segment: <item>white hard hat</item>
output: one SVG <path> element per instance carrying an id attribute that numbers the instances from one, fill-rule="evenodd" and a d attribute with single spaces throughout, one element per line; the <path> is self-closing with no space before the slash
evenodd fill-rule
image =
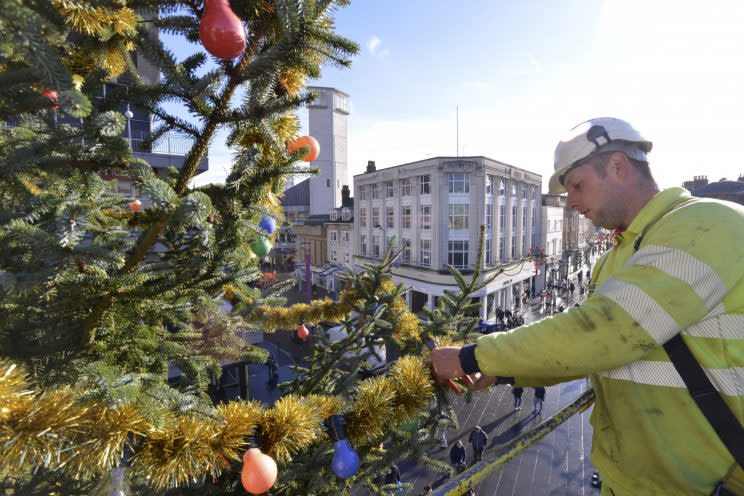
<path id="1" fill-rule="evenodd" d="M 572 168 L 596 153 L 611 151 L 622 151 L 630 158 L 643 162 L 648 162 L 646 154 L 651 151 L 652 143 L 644 138 L 640 133 L 627 122 L 616 118 L 603 117 L 589 120 L 580 124 L 572 129 L 569 136 L 559 142 L 555 150 L 554 163 L 554 173 L 549 180 L 549 190 L 551 194 L 559 194 L 565 192 L 563 185 L 563 176 Z"/>

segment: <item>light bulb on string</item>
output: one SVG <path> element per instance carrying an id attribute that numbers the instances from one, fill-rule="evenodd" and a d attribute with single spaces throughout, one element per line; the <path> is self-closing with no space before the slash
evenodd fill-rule
<path id="1" fill-rule="evenodd" d="M 276 228 L 276 222 L 273 217 L 267 215 L 262 218 L 259 223 L 259 227 L 264 231 L 270 234 L 274 232 Z"/>
<path id="2" fill-rule="evenodd" d="M 273 458 L 263 453 L 259 448 L 255 435 L 248 436 L 248 448 L 243 457 L 243 465 L 241 473 L 241 481 L 245 490 L 251 494 L 257 495 L 267 492 L 275 484 L 278 473 L 277 465 Z"/>
<path id="3" fill-rule="evenodd" d="M 305 162 L 312 162 L 318 158 L 320 150 L 320 146 L 317 140 L 311 136 L 302 136 L 289 144 L 287 150 L 290 154 L 295 152 L 304 147 L 308 147 L 309 151 L 302 157 L 299 159 Z"/>
<path id="4" fill-rule="evenodd" d="M 217 57 L 224 60 L 230 60 L 242 54 L 246 46 L 246 36 L 245 29 L 239 17 L 232 11 L 228 0 L 205 0 L 204 9 L 204 14 L 200 20 L 199 31 L 200 40 L 208 52 Z"/>
<path id="5" fill-rule="evenodd" d="M 310 333 L 309 329 L 308 328 L 304 323 L 300 323 L 297 328 L 296 333 L 298 338 L 304 341 L 309 337 Z"/>
<path id="6" fill-rule="evenodd" d="M 327 423 L 333 440 L 334 453 L 332 458 L 331 467 L 333 471 L 338 477 L 346 479 L 354 475 L 358 470 L 360 466 L 360 457 L 350 444 L 346 437 L 343 424 L 345 419 L 340 415 L 332 415 Z"/>

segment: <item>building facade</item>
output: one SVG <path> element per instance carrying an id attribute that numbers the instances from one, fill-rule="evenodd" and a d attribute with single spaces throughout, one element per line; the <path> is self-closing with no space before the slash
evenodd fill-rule
<path id="1" fill-rule="evenodd" d="M 547 195 L 543 196 L 542 217 L 542 229 L 544 240 L 544 245 L 545 261 L 542 265 L 542 277 L 539 278 L 539 283 L 538 290 L 545 289 L 549 281 L 556 281 L 560 278 L 559 264 L 562 258 L 564 237 L 563 233 L 565 202 L 565 197 L 551 197 Z M 564 200 L 561 206 L 560 198 Z"/>
<path id="2" fill-rule="evenodd" d="M 309 179 L 311 200 L 309 215 L 326 215 L 342 202 L 342 187 L 348 184 L 348 118 L 350 111 L 349 95 L 334 88 L 324 87 L 308 87 L 308 91 L 318 95 L 315 101 L 308 105 L 309 132 L 318 142 L 320 146 L 319 157 L 309 165 L 318 168 L 318 174 Z"/>
<path id="3" fill-rule="evenodd" d="M 457 285 L 446 267 L 451 264 L 465 274 L 472 273 L 478 263 L 480 225 L 486 228 L 481 264 L 486 268 L 481 277 L 487 277 L 501 267 L 505 271 L 475 296 L 482 301 L 480 316 L 485 320 L 495 319 L 496 307 L 511 308 L 526 291 L 532 291 L 536 280 L 534 265 L 527 260 L 531 247 L 541 246 L 541 176 L 531 172 L 481 156 L 471 157 L 438 157 L 379 170 L 371 162 L 365 173 L 354 177 L 355 196 L 354 209 L 354 261 L 359 264 L 381 260 L 390 241 L 402 250 L 397 266 L 393 268 L 393 279 L 410 287 L 407 296 L 410 308 L 415 312 L 426 305 L 432 307 L 445 290 L 457 290 Z"/>

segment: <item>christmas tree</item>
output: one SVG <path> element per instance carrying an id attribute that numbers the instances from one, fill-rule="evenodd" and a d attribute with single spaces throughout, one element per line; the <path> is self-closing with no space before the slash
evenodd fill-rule
<path id="1" fill-rule="evenodd" d="M 440 414 L 450 408 L 445 391 L 433 383 L 426 361 L 427 343 L 464 340 L 475 327 L 469 295 L 486 284 L 477 271 L 469 282 L 454 270 L 461 291 L 443 296 L 424 322 L 409 312 L 388 270 L 396 255 L 391 248 L 383 264 L 348 273 L 349 286 L 338 299 L 285 307 L 280 284 L 267 291 L 259 288 L 259 259 L 271 249 L 273 220 L 283 218 L 278 201 L 287 175 L 314 171 L 296 165 L 315 150 L 298 139 L 297 109 L 314 97 L 304 87 L 328 63 L 347 67 L 358 46 L 334 32 L 333 12 L 347 3 L 341 0 L 274 1 L 36 0 L 5 3 L 0 15 L 0 211 L 0 481 L 18 494 L 235 494 L 344 494 L 361 483 L 380 495 L 389 490 L 378 479 L 392 461 L 408 456 L 446 471 L 450 468 L 426 456 L 446 418 Z M 332 339 L 318 328 L 308 366 L 296 369 L 297 380 L 282 385 L 283 397 L 272 406 L 242 400 L 215 405 L 207 392 L 227 359 L 264 363 L 266 350 L 243 343 L 236 330 L 248 328 L 269 332 L 332 321 L 345 329 L 342 339 Z M 180 167 L 157 171 L 133 152 L 130 108 L 151 118 L 156 126 L 137 145 L 147 150 L 173 134 L 187 138 L 190 146 Z M 217 130 L 226 129 L 235 160 L 224 184 L 190 187 Z M 400 348 L 402 356 L 385 375 L 364 378 L 361 367 L 382 346 Z M 157 33 L 169 33 L 204 46 L 180 61 L 163 45 Z M 129 181 L 144 200 L 120 193 L 113 177 Z M 161 77 L 148 81 L 139 70 L 144 62 L 160 70 Z M 178 102 L 187 112 L 169 113 L 168 102 Z M 182 371 L 177 381 L 168 381 L 169 366 Z M 225 300 L 233 306 L 229 314 L 221 311 Z"/>

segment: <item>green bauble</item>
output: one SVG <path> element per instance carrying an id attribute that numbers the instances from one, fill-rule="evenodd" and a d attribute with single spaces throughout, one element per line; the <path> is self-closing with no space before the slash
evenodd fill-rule
<path id="1" fill-rule="evenodd" d="M 252 243 L 251 246 L 252 251 L 259 257 L 265 257 L 269 253 L 272 248 L 271 242 L 265 237 L 261 236 Z"/>

